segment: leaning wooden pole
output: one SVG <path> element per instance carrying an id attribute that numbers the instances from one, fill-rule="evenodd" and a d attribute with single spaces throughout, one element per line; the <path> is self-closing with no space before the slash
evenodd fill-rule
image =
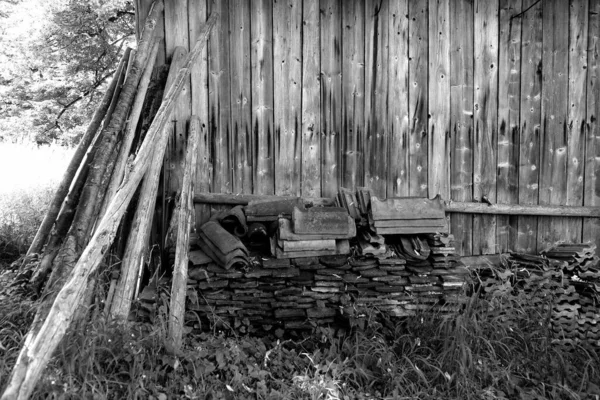
<path id="1" fill-rule="evenodd" d="M 192 117 L 190 124 L 190 132 L 188 140 L 180 199 L 178 210 L 179 215 L 178 220 L 175 253 L 169 315 L 168 332 L 169 339 L 175 350 L 180 350 L 183 338 L 183 326 L 187 283 L 190 228 L 192 224 L 194 206 L 193 197 L 194 189 L 193 185 L 196 178 L 196 167 L 198 156 L 198 149 L 200 137 L 200 122 L 198 117 Z"/>
<path id="2" fill-rule="evenodd" d="M 130 171 L 108 207 L 94 234 L 79 259 L 69 279 L 59 292 L 45 320 L 39 328 L 33 327 L 26 336 L 25 341 L 13 370 L 7 387 L 0 400 L 24 400 L 30 397 L 42 371 L 48 363 L 52 354 L 64 336 L 73 319 L 77 306 L 82 300 L 92 274 L 96 272 L 106 252 L 113 241 L 120 222 L 138 186 L 147 170 L 154 148 L 159 145 L 166 145 L 168 138 L 161 134 L 169 118 L 177 97 L 183 88 L 185 79 L 189 76 L 190 68 L 201 53 L 209 33 L 216 19 L 216 13 L 209 18 L 194 49 L 188 56 L 188 60 L 180 71 L 174 84 L 170 87 L 136 157 L 130 165 Z"/>
<path id="3" fill-rule="evenodd" d="M 136 130 L 143 106 L 144 102 L 151 78 L 153 69 L 158 51 L 160 38 L 156 37 L 139 83 L 137 92 L 131 110 L 125 131 L 122 144 L 114 169 L 109 186 L 105 195 L 104 201 L 101 212 L 103 216 L 105 209 L 116 192 L 123 179 L 125 171 L 126 164 L 130 154 L 133 141 L 136 135 Z"/>
<path id="4" fill-rule="evenodd" d="M 85 155 L 87 152 L 104 118 L 109 107 L 125 64 L 128 59 L 131 49 L 127 48 L 121 59 L 117 69 L 110 84 L 87 129 L 78 145 L 76 150 L 58 187 L 51 202 L 48 210 L 27 252 L 27 256 L 38 253 L 40 253 L 56 220 L 69 189 Z"/>
<path id="5" fill-rule="evenodd" d="M 158 191 L 160 174 L 166 148 L 166 146 L 159 146 L 155 149 L 149 169 L 145 175 L 138 199 L 138 206 L 135 213 L 121 265 L 121 271 L 112 300 L 110 298 L 111 308 L 108 314 L 114 319 L 124 319 L 128 317 L 138 278 L 140 269 L 143 264 L 147 250 Z M 178 47 L 173 54 L 170 71 L 167 81 L 167 87 L 177 77 L 177 71 L 185 64 L 186 51 L 183 47 Z"/>

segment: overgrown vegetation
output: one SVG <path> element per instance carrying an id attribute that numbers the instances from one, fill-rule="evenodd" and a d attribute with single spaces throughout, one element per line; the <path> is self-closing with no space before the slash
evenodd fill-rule
<path id="1" fill-rule="evenodd" d="M 509 325 L 489 315 L 489 302 L 474 297 L 463 313 L 451 318 L 425 314 L 402 320 L 371 321 L 365 330 L 351 329 L 345 332 L 320 327 L 303 340 L 228 336 L 224 333 L 205 334 L 188 339 L 184 351 L 179 354 L 170 353 L 164 343 L 165 327 L 160 324 L 154 327 L 136 326 L 127 331 L 117 326 L 109 326 L 98 320 L 91 323 L 83 330 L 74 333 L 63 343 L 36 392 L 38 399 L 49 395 L 55 398 L 199 398 L 264 399 L 296 398 L 319 399 L 410 399 L 414 398 L 493 399 L 564 399 L 597 398 L 600 375 L 597 369 L 600 362 L 598 351 L 582 346 L 569 351 L 550 344 L 550 334 L 541 318 L 531 318 L 537 311 L 497 298 L 496 305 L 519 320 L 517 324 Z M 31 317 L 31 308 L 23 307 L 16 310 L 5 303 L 0 311 L 0 341 L 4 348 L 0 363 L 0 386 L 4 386 Z"/>

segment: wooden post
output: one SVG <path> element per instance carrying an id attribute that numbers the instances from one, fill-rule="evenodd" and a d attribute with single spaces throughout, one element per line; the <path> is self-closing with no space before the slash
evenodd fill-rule
<path id="1" fill-rule="evenodd" d="M 7 387 L 0 400 L 27 400 L 33 391 L 39 377 L 72 321 L 78 304 L 82 301 L 87 289 L 90 276 L 96 271 L 114 238 L 120 222 L 137 188 L 148 168 L 154 149 L 160 145 L 166 145 L 165 135 L 160 136 L 173 108 L 174 102 L 182 88 L 185 80 L 189 74 L 190 68 L 203 48 L 211 28 L 214 24 L 215 16 L 211 16 L 207 22 L 201 36 L 184 66 L 179 72 L 174 84 L 170 87 L 137 155 L 130 167 L 130 171 L 122 185 L 115 195 L 89 243 L 86 247 L 65 284 L 58 293 L 45 319 L 42 324 L 34 325 L 27 335 L 12 373 Z"/>
<path id="2" fill-rule="evenodd" d="M 179 206 L 177 211 L 179 215 L 177 228 L 175 260 L 173 271 L 173 276 L 171 293 L 168 330 L 169 330 L 169 338 L 175 350 L 179 350 L 182 344 L 188 269 L 189 236 L 192 223 L 194 205 L 193 201 L 194 185 L 196 177 L 196 165 L 198 157 L 198 148 L 200 137 L 200 120 L 194 116 L 191 121 L 184 168 L 184 172 Z"/>

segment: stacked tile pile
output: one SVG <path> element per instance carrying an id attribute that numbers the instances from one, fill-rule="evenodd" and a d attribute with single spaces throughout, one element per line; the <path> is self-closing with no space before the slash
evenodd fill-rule
<path id="1" fill-rule="evenodd" d="M 554 343 L 571 346 L 583 341 L 600 346 L 600 313 L 598 309 L 600 302 L 600 277 L 599 260 L 595 253 L 595 244 L 560 244 L 538 255 L 511 254 L 507 261 L 507 269 L 496 271 L 488 269 L 479 272 L 484 292 L 489 294 L 502 292 L 507 295 L 519 296 L 529 304 L 536 304 L 551 312 L 551 328 L 555 335 Z M 502 318 L 509 319 L 511 315 L 498 315 Z"/>
<path id="2" fill-rule="evenodd" d="M 600 279 L 599 258 L 595 255 L 596 245 L 589 244 L 560 244 L 544 252 L 542 254 L 560 266 L 562 270 L 563 286 L 558 294 L 552 310 L 552 328 L 557 336 L 556 342 L 565 345 L 574 345 L 582 341 L 600 346 L 600 312 L 599 308 L 600 300 Z"/>
<path id="3" fill-rule="evenodd" d="M 256 257 L 247 268 L 232 268 L 227 270 L 216 265 L 198 249 L 194 249 L 189 256 L 193 265 L 189 270 L 186 322 L 188 330 L 205 330 L 214 328 L 235 329 L 241 332 L 266 330 L 281 328 L 288 330 L 310 329 L 323 324 L 346 323 L 348 317 L 359 317 L 369 310 L 375 310 L 395 316 L 413 316 L 417 310 L 441 312 L 456 310 L 464 300 L 463 287 L 468 273 L 451 251 L 451 236 L 444 234 L 426 235 L 423 240 L 431 249 L 429 258 L 416 262 L 405 254 L 392 252 L 386 257 L 351 257 L 344 255 L 283 259 Z"/>

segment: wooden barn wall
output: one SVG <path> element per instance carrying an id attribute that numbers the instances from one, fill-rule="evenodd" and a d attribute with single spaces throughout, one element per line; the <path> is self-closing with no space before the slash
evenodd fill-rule
<path id="1" fill-rule="evenodd" d="M 158 22 L 165 35 L 159 61 L 168 62 L 179 45 L 189 50 L 207 16 L 216 11 L 220 14 L 200 63 L 196 66 L 173 115 L 172 139 L 165 170 L 174 191 L 178 186 L 188 116 L 197 114 L 204 125 L 196 190 L 214 192 L 322 196 L 333 196 L 339 187 L 368 186 L 379 196 L 441 196 L 445 199 L 513 204 L 550 204 L 600 206 L 600 130 L 597 119 L 600 109 L 599 70 L 600 0 L 165 0 L 164 20 Z M 598 219 L 454 215 L 448 220 L 463 255 L 517 251 L 536 252 L 557 241 L 600 241 L 600 224 Z M 151 0 L 137 0 L 139 20 L 145 19 Z M 208 216 L 208 206 L 198 206 L 198 220 Z"/>

